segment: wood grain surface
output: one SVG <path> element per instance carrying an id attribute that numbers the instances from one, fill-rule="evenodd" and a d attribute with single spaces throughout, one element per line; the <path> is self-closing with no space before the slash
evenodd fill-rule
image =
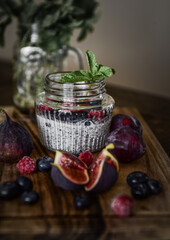
<path id="1" fill-rule="evenodd" d="M 82 211 L 76 210 L 73 204 L 74 193 L 62 190 L 54 185 L 50 177 L 50 173 L 37 172 L 28 176 L 33 180 L 34 188 L 40 195 L 39 201 L 34 206 L 26 206 L 20 203 L 20 198 L 10 201 L 0 201 L 0 240 L 21 239 L 82 239 L 130 239 L 132 236 L 135 239 L 170 239 L 170 160 L 146 123 L 138 111 L 134 108 L 119 107 L 114 109 L 114 114 L 119 113 L 129 114 L 138 118 L 143 127 L 143 136 L 146 142 L 147 148 L 147 152 L 143 157 L 138 160 L 128 164 L 120 164 L 120 171 L 118 180 L 114 186 L 107 192 L 102 194 L 90 194 L 92 201 L 90 208 Z M 156 196 L 152 196 L 144 200 L 134 200 L 134 205 L 133 216 L 122 219 L 116 217 L 110 207 L 110 203 L 115 196 L 122 194 L 126 194 L 131 195 L 130 190 L 126 182 L 126 178 L 129 173 L 137 170 L 142 171 L 147 173 L 149 177 L 159 180 L 163 184 L 163 189 L 162 193 Z M 16 121 L 21 124 L 29 131 L 33 138 L 34 144 L 34 148 L 31 157 L 37 159 L 42 156 L 47 155 L 54 157 L 54 153 L 50 152 L 41 145 L 35 119 L 32 117 L 27 117 L 21 114 L 18 110 L 13 107 L 5 107 L 8 114 Z M 20 174 L 17 169 L 15 164 L 6 164 L 0 163 L 0 182 L 11 180 L 15 180 Z"/>

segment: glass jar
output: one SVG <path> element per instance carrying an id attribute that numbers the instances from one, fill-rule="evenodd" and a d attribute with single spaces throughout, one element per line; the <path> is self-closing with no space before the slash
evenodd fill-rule
<path id="1" fill-rule="evenodd" d="M 14 89 L 13 100 L 15 104 L 21 111 L 26 112 L 33 112 L 35 101 L 36 96 L 42 91 L 43 84 L 43 80 L 46 75 L 51 72 L 57 71 L 59 72 L 63 71 L 78 70 L 83 69 L 83 61 L 82 54 L 80 50 L 70 46 L 69 47 L 64 45 L 57 49 L 50 52 L 46 49 L 41 47 L 41 37 L 39 33 L 39 27 L 37 23 L 33 23 L 21 42 L 16 46 L 15 51 L 13 65 L 13 71 Z"/>
<path id="2" fill-rule="evenodd" d="M 39 45 L 38 25 L 35 23 L 31 25 L 30 35 L 29 33 L 24 43 L 18 43 L 18 46 L 16 46 L 14 57 L 13 66 L 13 71 L 14 89 L 13 100 L 15 104 L 18 108 L 23 111 L 30 110 L 34 108 L 34 101 L 37 94 L 41 92 L 43 83 L 42 76 L 45 76 L 47 72 L 47 68 L 46 53 Z"/>
<path id="3" fill-rule="evenodd" d="M 85 82 L 67 83 L 58 82 L 65 73 L 53 73 L 46 76 L 45 81 L 44 91 L 38 95 L 36 102 L 36 116 L 42 144 L 48 149 L 52 151 L 60 150 L 70 152 L 76 155 L 87 150 L 94 152 L 100 151 L 105 145 L 105 141 L 108 135 L 114 106 L 115 102 L 111 96 L 105 93 L 105 84 L 104 80 L 94 82 L 94 83 Z"/>

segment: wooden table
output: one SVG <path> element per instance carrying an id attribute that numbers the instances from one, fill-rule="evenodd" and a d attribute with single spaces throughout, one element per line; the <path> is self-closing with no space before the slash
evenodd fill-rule
<path id="1" fill-rule="evenodd" d="M 115 98 L 118 108 L 114 111 L 127 113 L 135 115 L 141 121 L 144 128 L 144 137 L 148 147 L 147 153 L 144 157 L 133 163 L 125 165 L 121 164 L 120 169 L 120 176 L 118 181 L 114 187 L 107 193 L 93 195 L 90 209 L 83 211 L 76 211 L 72 203 L 73 194 L 62 190 L 54 186 L 49 177 L 49 174 L 37 173 L 31 177 L 34 182 L 36 190 L 38 190 L 41 196 L 41 200 L 34 206 L 21 206 L 18 199 L 11 202 L 0 202 L 0 240 L 23 239 L 25 240 L 30 239 L 89 239 L 132 239 L 170 239 L 170 160 L 168 156 L 170 156 L 170 142 L 169 138 L 170 130 L 170 107 L 169 109 L 170 100 L 130 90 L 108 86 L 108 92 Z M 122 219 L 116 217 L 110 208 L 110 199 L 119 194 L 125 193 L 129 195 L 130 191 L 125 181 L 128 173 L 139 168 L 140 165 L 140 170 L 147 172 L 150 177 L 156 178 L 162 182 L 163 186 L 163 192 L 158 196 L 153 196 L 148 199 L 140 201 L 135 201 L 135 207 L 133 215 L 130 217 Z M 2 75 L 0 89 L 0 105 L 12 105 L 11 71 L 10 64 L 1 63 L 0 74 Z M 1 182 L 5 179 L 12 180 L 19 175 L 14 165 L 10 166 L 1 164 L 0 172 Z M 19 120 L 27 129 L 31 131 L 28 118 L 19 117 L 17 110 L 13 117 Z M 42 155 L 46 152 L 39 142 L 37 148 L 42 150 Z M 33 128 L 34 142 L 36 137 L 36 132 Z M 35 148 L 31 156 L 37 156 Z"/>

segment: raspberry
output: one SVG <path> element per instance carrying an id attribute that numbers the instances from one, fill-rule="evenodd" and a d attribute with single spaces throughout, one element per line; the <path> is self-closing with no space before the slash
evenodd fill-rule
<path id="1" fill-rule="evenodd" d="M 47 111 L 51 111 L 52 109 L 52 108 L 42 104 L 41 103 L 38 107 L 38 110 L 41 112 Z"/>
<path id="2" fill-rule="evenodd" d="M 77 112 L 76 108 L 75 110 L 74 107 L 78 105 L 77 104 L 76 102 L 64 102 L 63 101 L 62 106 L 66 107 L 70 107 L 68 109 L 66 108 L 62 109 L 66 111 Z M 73 108 L 73 109 L 71 108 L 72 106 Z"/>
<path id="3" fill-rule="evenodd" d="M 93 118 L 95 120 L 101 120 L 106 117 L 105 116 L 105 115 L 102 110 L 93 110 L 89 112 L 88 117 L 89 118 Z"/>
<path id="4" fill-rule="evenodd" d="M 132 211 L 133 205 L 133 199 L 131 197 L 124 195 L 120 196 L 119 196 L 114 199 L 113 200 L 111 204 L 111 207 L 116 215 L 120 217 L 125 217 L 130 216 Z"/>
<path id="5" fill-rule="evenodd" d="M 36 162 L 35 164 L 34 160 L 27 156 L 24 156 L 17 164 L 16 166 L 19 170 L 21 174 L 29 174 L 35 171 L 36 169 Z"/>
<path id="6" fill-rule="evenodd" d="M 90 165 L 93 161 L 94 160 L 93 156 L 91 152 L 87 150 L 88 151 L 86 151 L 82 153 L 81 152 L 78 158 L 83 161 L 83 162 L 87 164 L 87 166 L 91 166 Z"/>

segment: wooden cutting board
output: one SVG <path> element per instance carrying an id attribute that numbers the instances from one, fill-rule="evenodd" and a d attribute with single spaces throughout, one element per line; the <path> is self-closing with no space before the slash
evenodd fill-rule
<path id="1" fill-rule="evenodd" d="M 143 127 L 143 134 L 147 147 L 147 153 L 140 159 L 131 163 L 125 164 L 120 164 L 120 171 L 118 180 L 114 186 L 107 192 L 102 194 L 95 194 L 91 195 L 92 201 L 91 207 L 87 210 L 81 211 L 76 210 L 73 204 L 74 193 L 63 190 L 53 184 L 49 173 L 37 172 L 28 176 L 32 179 L 34 185 L 34 189 L 39 193 L 40 197 L 39 201 L 34 206 L 26 206 L 20 203 L 20 198 L 10 201 L 0 201 L 0 218 L 11 219 L 21 217 L 28 218 L 57 217 L 61 218 L 65 215 L 70 222 L 73 218 L 75 222 L 75 217 L 84 217 L 87 221 L 92 217 L 96 217 L 98 216 L 103 219 L 106 217 L 115 217 L 113 212 L 110 207 L 111 200 L 116 196 L 122 194 L 126 194 L 131 195 L 129 187 L 126 182 L 126 178 L 128 174 L 134 171 L 142 171 L 148 174 L 149 177 L 159 180 L 163 184 L 163 189 L 162 193 L 156 196 L 152 196 L 144 200 L 134 200 L 134 207 L 133 216 L 139 217 L 148 216 L 170 216 L 170 160 L 154 135 L 140 114 L 137 109 L 133 108 L 121 107 L 122 108 L 116 107 L 113 114 L 123 113 L 135 116 L 141 123 Z M 33 137 L 34 144 L 34 148 L 31 156 L 33 159 L 37 159 L 42 156 L 47 155 L 54 157 L 54 154 L 41 145 L 35 119 L 21 114 L 15 107 L 6 107 L 5 109 L 10 116 L 16 121 L 25 127 Z M 0 182 L 14 180 L 20 175 L 16 167 L 16 164 L 6 164 L 0 163 Z"/>

